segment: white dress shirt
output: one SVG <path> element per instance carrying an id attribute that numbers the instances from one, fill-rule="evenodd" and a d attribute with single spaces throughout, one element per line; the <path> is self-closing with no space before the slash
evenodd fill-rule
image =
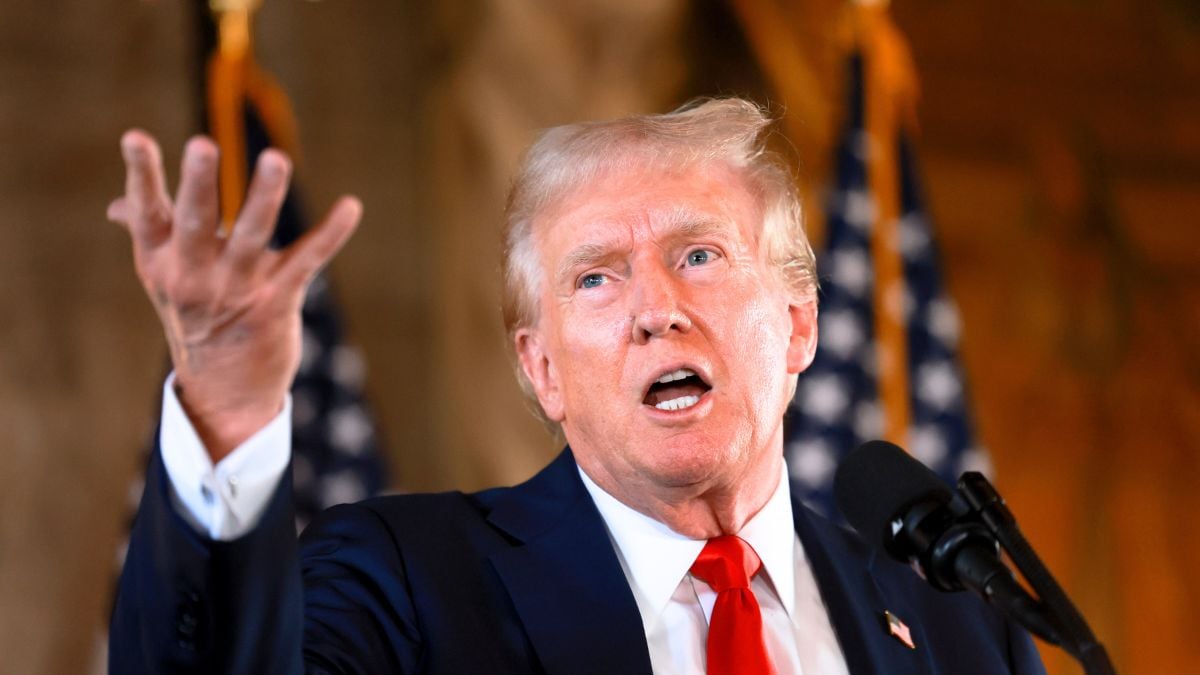
<path id="1" fill-rule="evenodd" d="M 676 533 L 662 523 L 636 511 L 609 495 L 580 470 L 580 476 L 602 515 L 641 614 L 654 673 L 661 675 L 704 674 L 707 627 L 717 595 L 711 587 L 688 571 L 706 543 Z M 848 669 L 812 572 L 794 528 L 786 466 L 768 503 L 737 534 L 755 550 L 763 564 L 763 570 L 751 580 L 751 588 L 761 608 L 767 652 L 779 675 L 848 675 Z"/>
<path id="2" fill-rule="evenodd" d="M 268 502 L 289 464 L 291 448 L 291 397 L 287 397 L 282 409 L 276 417 L 214 466 L 208 453 L 175 394 L 173 372 L 164 383 L 162 414 L 159 433 L 163 463 L 171 485 L 171 499 L 178 513 L 196 529 L 215 540 L 230 541 L 250 531 L 260 520 Z"/>
<path id="3" fill-rule="evenodd" d="M 663 524 L 628 507 L 601 489 L 580 469 L 581 479 L 598 507 L 636 601 L 641 617 L 655 674 L 703 674 L 708 623 L 717 593 L 688 571 L 706 542 L 681 536 Z M 160 444 L 174 507 L 195 529 L 218 541 L 234 540 L 257 525 L 289 462 L 291 449 L 291 397 L 276 417 L 214 466 L 175 394 L 173 373 L 164 384 Z M 751 587 L 762 609 L 766 647 L 779 675 L 848 675 L 847 666 L 793 524 L 786 466 L 769 501 L 738 534 L 759 554 L 764 570 L 752 579 Z"/>

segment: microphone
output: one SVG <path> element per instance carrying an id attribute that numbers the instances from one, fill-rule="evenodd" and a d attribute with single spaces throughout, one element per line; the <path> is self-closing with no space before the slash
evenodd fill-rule
<path id="1" fill-rule="evenodd" d="M 860 446 L 843 460 L 835 475 L 834 493 L 837 506 L 848 521 L 868 543 L 882 547 L 894 559 L 908 563 L 932 586 L 942 591 L 972 590 L 1052 644 L 1060 644 L 1059 632 L 1035 599 L 1026 592 L 1000 558 L 997 540 L 982 522 L 969 516 L 939 477 L 896 445 L 883 441 L 870 441 Z"/>

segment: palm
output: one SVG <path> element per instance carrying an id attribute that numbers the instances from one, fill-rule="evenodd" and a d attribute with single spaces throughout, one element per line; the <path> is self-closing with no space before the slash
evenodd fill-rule
<path id="1" fill-rule="evenodd" d="M 167 196 L 158 148 L 148 135 L 132 130 L 121 140 L 127 166 L 126 193 L 109 207 L 109 217 L 125 225 L 132 235 L 137 273 L 155 307 L 168 340 L 180 398 L 215 462 L 277 414 L 300 361 L 301 302 L 312 277 L 336 252 L 355 229 L 362 209 L 352 197 L 339 200 L 324 221 L 287 249 L 275 252 L 266 247 L 288 186 L 289 168 L 287 157 L 276 151 L 266 151 L 261 157 L 241 213 L 228 236 L 219 236 L 216 182 L 216 147 L 206 139 L 193 139 L 186 147 L 179 189 L 173 201 Z"/>

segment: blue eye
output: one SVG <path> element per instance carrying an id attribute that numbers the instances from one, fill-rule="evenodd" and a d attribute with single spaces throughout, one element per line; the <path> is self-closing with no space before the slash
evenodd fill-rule
<path id="1" fill-rule="evenodd" d="M 687 264 L 690 266 L 696 266 L 703 265 L 710 261 L 713 254 L 709 251 L 701 249 L 689 253 L 687 257 Z"/>
<path id="2" fill-rule="evenodd" d="M 579 283 L 579 287 L 585 289 L 598 287 L 604 283 L 604 277 L 602 274 L 595 273 L 589 274 L 582 277 Z"/>

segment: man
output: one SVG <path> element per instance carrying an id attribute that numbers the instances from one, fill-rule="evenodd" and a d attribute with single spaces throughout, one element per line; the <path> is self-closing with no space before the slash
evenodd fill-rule
<path id="1" fill-rule="evenodd" d="M 569 446 L 551 465 L 523 485 L 475 493 L 388 497 L 329 510 L 294 545 L 288 477 L 288 388 L 299 358 L 299 307 L 306 283 L 352 233 L 362 208 L 351 198 L 340 199 L 323 222 L 287 251 L 263 249 L 287 184 L 288 161 L 276 151 L 262 155 L 242 214 L 228 237 L 218 236 L 214 146 L 204 138 L 188 142 L 175 203 L 167 199 L 156 146 L 139 131 L 122 139 L 128 170 L 126 194 L 109 211 L 132 232 L 137 270 L 165 326 L 175 370 L 165 389 L 162 432 L 133 536 L 112 624 L 111 668 L 115 672 L 424 672 L 452 673 L 1042 673 L 1028 637 L 967 596 L 938 595 L 902 566 L 876 557 L 851 536 L 808 512 L 791 495 L 783 459 L 782 415 L 816 347 L 815 271 L 790 175 L 762 146 L 769 121 L 747 101 L 704 101 L 665 115 L 560 127 L 546 132 L 529 151 L 510 197 L 506 221 L 504 315 L 523 381 L 547 423 L 560 428 Z"/>

